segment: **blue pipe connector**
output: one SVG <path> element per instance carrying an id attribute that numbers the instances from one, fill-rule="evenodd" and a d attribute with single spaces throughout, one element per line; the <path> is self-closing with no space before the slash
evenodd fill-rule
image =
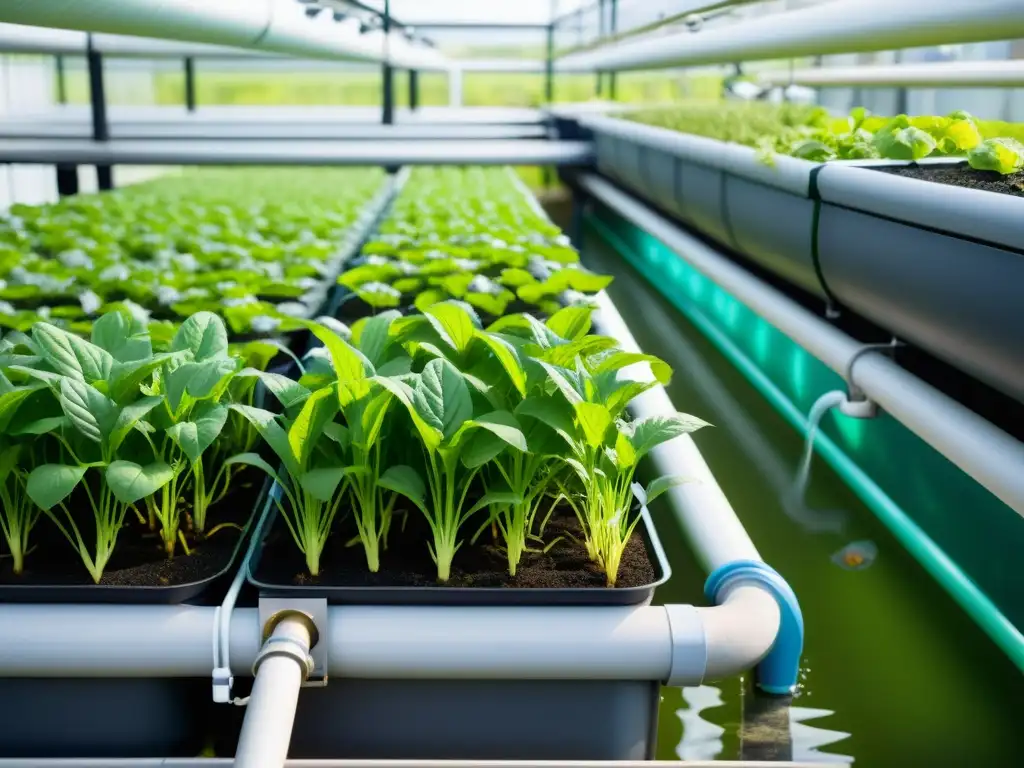
<path id="1" fill-rule="evenodd" d="M 775 597 L 780 609 L 780 627 L 772 648 L 757 667 L 756 678 L 758 687 L 767 693 L 777 695 L 792 695 L 797 683 L 804 638 L 804 621 L 797 597 L 792 589 L 780 574 L 765 562 L 750 560 L 737 560 L 722 565 L 710 574 L 705 584 L 705 596 L 715 604 L 719 603 L 726 587 L 739 581 L 755 583 L 764 587 Z"/>

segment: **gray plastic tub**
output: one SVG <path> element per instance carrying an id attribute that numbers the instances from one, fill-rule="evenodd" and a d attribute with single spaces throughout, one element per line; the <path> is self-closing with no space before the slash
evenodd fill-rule
<path id="1" fill-rule="evenodd" d="M 817 241 L 820 264 L 826 285 L 841 304 L 1019 400 L 1024 400 L 1024 198 L 940 184 L 883 173 L 868 166 L 830 164 L 816 175 L 821 204 Z"/>
<path id="2" fill-rule="evenodd" d="M 665 211 L 731 249 L 814 294 L 825 295 L 813 260 L 815 205 L 812 194 L 812 178 L 820 164 L 783 156 L 775 157 L 772 164 L 765 163 L 754 149 L 620 119 L 584 116 L 579 124 L 593 132 L 599 169 Z"/>
<path id="3" fill-rule="evenodd" d="M 333 678 L 325 688 L 305 688 L 300 697 L 289 753 L 291 758 L 327 758 L 342 755 L 353 758 L 486 759 L 563 759 L 638 760 L 654 758 L 660 683 L 647 681 L 463 680 L 366 680 Z"/>

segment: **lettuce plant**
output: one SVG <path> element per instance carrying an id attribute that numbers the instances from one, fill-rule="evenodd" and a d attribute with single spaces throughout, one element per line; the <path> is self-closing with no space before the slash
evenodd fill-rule
<path id="1" fill-rule="evenodd" d="M 971 167 L 977 170 L 993 171 L 1005 175 L 1015 173 L 1024 169 L 1024 144 L 1014 139 L 999 138 L 985 140 L 972 149 L 966 156 Z"/>

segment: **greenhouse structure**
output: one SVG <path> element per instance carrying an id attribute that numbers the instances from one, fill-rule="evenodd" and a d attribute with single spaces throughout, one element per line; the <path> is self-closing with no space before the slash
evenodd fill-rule
<path id="1" fill-rule="evenodd" d="M 651 762 L 698 766 L 1021 766 L 1018 732 L 1024 690 L 1024 392 L 1024 1 L 1000 0 L 0 0 L 0 768 L 632 768 Z"/>

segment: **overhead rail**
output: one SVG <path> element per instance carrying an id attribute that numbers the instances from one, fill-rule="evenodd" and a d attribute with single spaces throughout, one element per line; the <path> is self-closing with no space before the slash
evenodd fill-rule
<path id="1" fill-rule="evenodd" d="M 69 3 L 65 0 L 0 0 L 0 19 L 6 22 L 47 28 L 143 37 L 242 48 L 309 58 L 347 59 L 377 62 L 387 58 L 394 66 L 422 69 L 444 69 L 447 65 L 446 58 L 433 48 L 413 45 L 401 30 L 387 34 L 377 28 L 361 34 L 359 21 L 353 18 L 337 22 L 327 13 L 313 19 L 307 17 L 301 4 L 290 0 L 106 0 Z"/>
<path id="2" fill-rule="evenodd" d="M 1024 14 L 1020 0 L 905 0 L 835 0 L 808 8 L 754 18 L 718 28 L 695 32 L 685 31 L 627 40 L 568 55 L 561 59 L 563 65 L 598 70 L 638 70 L 870 51 L 1009 39 L 1024 37 Z"/>
<path id="3" fill-rule="evenodd" d="M 357 123 L 254 121 L 210 122 L 183 116 L 170 117 L 163 122 L 148 121 L 109 120 L 110 139 L 152 140 L 157 139 L 195 140 L 361 140 L 463 140 L 538 139 L 546 137 L 547 129 L 542 124 L 468 124 L 440 125 L 428 123 L 405 123 L 389 125 Z M 43 118 L 3 120 L 0 124 L 0 137 L 16 139 L 91 139 L 91 126 L 85 117 L 78 121 L 53 121 Z"/>
<path id="4" fill-rule="evenodd" d="M 0 144 L 0 163 L 67 165 L 378 165 L 388 166 L 433 164 L 486 165 L 587 165 L 593 160 L 592 146 L 589 142 L 534 140 L 491 140 L 392 142 L 311 142 L 307 140 L 289 140 L 259 141 L 199 140 L 193 141 L 112 139 L 106 142 L 78 139 L 29 140 L 25 139 L 1 139 Z"/>
<path id="5" fill-rule="evenodd" d="M 201 56 L 215 58 L 233 58 L 276 57 L 280 55 L 233 47 L 123 35 L 105 34 L 93 34 L 92 39 L 93 49 L 101 54 L 117 57 L 176 58 L 187 56 Z M 0 53 L 67 55 L 86 55 L 88 33 L 74 30 L 48 28 L 0 22 Z"/>
<path id="6" fill-rule="evenodd" d="M 986 60 L 919 63 L 905 63 L 888 65 L 850 66 L 825 67 L 761 72 L 756 75 L 759 81 L 770 85 L 787 86 L 792 84 L 813 87 L 904 87 L 909 86 L 947 88 L 988 87 L 1024 87 L 1024 60 Z"/>

